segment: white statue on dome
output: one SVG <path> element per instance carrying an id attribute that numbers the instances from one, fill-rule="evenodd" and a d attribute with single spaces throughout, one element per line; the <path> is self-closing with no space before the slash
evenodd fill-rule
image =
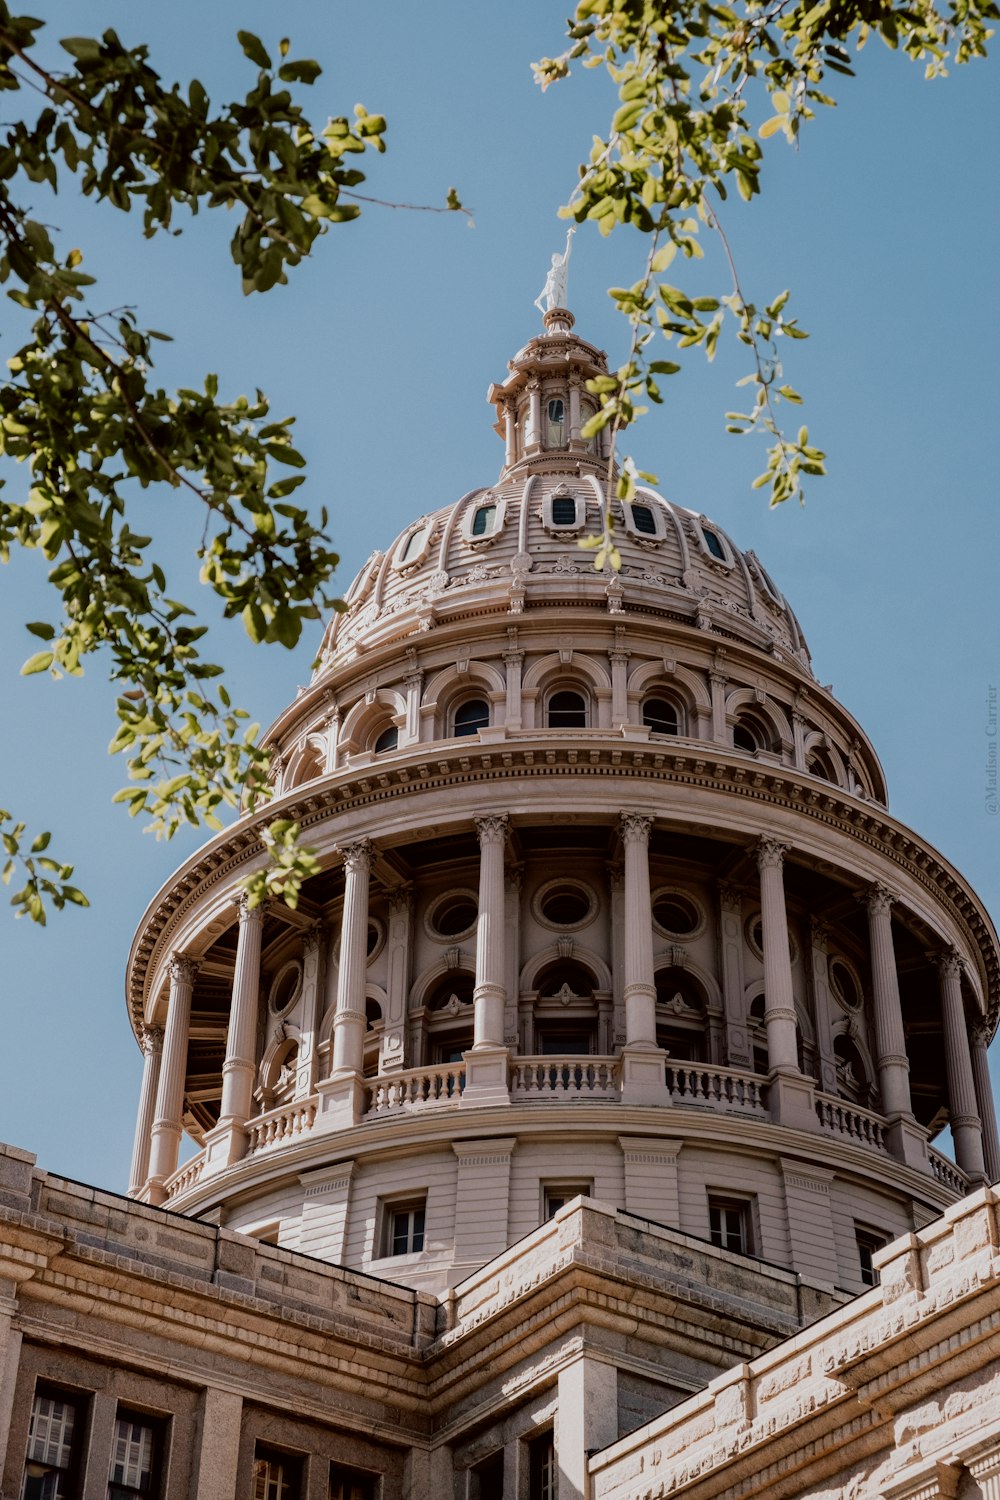
<path id="1" fill-rule="evenodd" d="M 551 265 L 545 284 L 534 304 L 542 313 L 558 307 L 565 307 L 568 294 L 568 265 L 571 249 L 571 242 L 576 226 L 568 228 L 565 249 L 562 255 L 552 254 Z"/>

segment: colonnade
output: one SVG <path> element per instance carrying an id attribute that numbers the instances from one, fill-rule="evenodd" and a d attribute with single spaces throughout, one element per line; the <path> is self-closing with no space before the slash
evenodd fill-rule
<path id="1" fill-rule="evenodd" d="M 623 1091 L 626 1102 L 668 1102 L 664 1080 L 664 1053 L 658 1048 L 649 858 L 651 816 L 623 810 L 618 824 L 624 850 L 624 918 L 623 993 L 625 1016 Z M 178 952 L 170 962 L 166 1026 L 144 1028 L 144 1068 L 130 1191 L 162 1202 L 165 1181 L 176 1171 L 181 1137 L 192 991 L 199 963 Z M 495 1102 L 506 1093 L 505 1004 L 505 848 L 509 829 L 506 814 L 490 814 L 474 819 L 481 851 L 474 1001 L 475 1027 L 463 1103 Z M 774 1118 L 813 1129 L 812 1081 L 801 1075 L 784 884 L 785 844 L 764 836 L 755 847 L 760 883 L 766 1030 Z M 959 954 L 952 948 L 937 956 L 950 1121 L 958 1166 L 975 1182 L 1000 1178 L 1000 1149 L 986 1057 L 987 1030 L 981 1025 L 969 1033 L 961 990 Z M 913 1115 L 891 921 L 892 893 L 877 881 L 864 894 L 869 926 L 875 1054 L 888 1147 L 900 1160 L 927 1169 L 925 1138 Z M 330 1078 L 319 1085 L 330 1101 L 346 1103 L 345 1123 L 361 1115 L 370 875 L 375 846 L 364 838 L 342 848 L 345 884 Z M 263 907 L 252 908 L 241 896 L 232 1006 L 224 1064 L 220 1121 L 206 1139 L 206 1170 L 220 1169 L 244 1155 L 257 1065 L 254 1053 L 258 1022 Z M 806 1100 L 797 1117 L 791 1104 L 781 1113 L 780 1100 Z"/>

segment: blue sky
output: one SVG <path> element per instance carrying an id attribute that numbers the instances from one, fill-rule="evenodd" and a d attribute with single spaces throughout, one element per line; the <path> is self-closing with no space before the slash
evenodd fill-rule
<path id="1" fill-rule="evenodd" d="M 813 338 L 790 348 L 786 375 L 806 396 L 805 421 L 829 457 L 829 478 L 814 483 L 805 506 L 770 511 L 749 483 L 763 466 L 759 448 L 723 433 L 744 363 L 734 349 L 672 381 L 669 404 L 641 420 L 628 444 L 670 499 L 706 512 L 761 557 L 800 615 L 817 672 L 866 727 L 887 770 L 891 810 L 949 856 L 1000 917 L 1000 821 L 985 810 L 987 691 L 1000 682 L 997 612 L 998 336 L 995 278 L 1000 229 L 996 57 L 928 85 L 919 67 L 871 42 L 854 80 L 837 80 L 840 105 L 807 128 L 799 151 L 771 140 L 761 200 L 726 207 L 726 223 L 748 294 L 762 301 L 791 286 L 791 307 Z M 441 202 L 452 183 L 476 212 L 473 229 L 462 218 L 370 208 L 357 223 L 329 233 L 287 288 L 244 300 L 228 252 L 231 221 L 204 214 L 175 239 L 144 242 L 139 222 L 63 195 L 43 213 L 100 279 L 100 305 L 136 304 L 143 322 L 174 334 L 159 366 L 163 383 L 190 384 L 217 370 L 224 393 L 264 387 L 278 415 L 296 413 L 311 503 L 330 507 L 343 584 L 413 516 L 495 479 L 503 455 L 484 392 L 538 324 L 532 304 L 565 231 L 556 214 L 605 115 L 607 90 L 599 74 L 586 73 L 541 95 L 531 80 L 530 60 L 560 50 L 563 6 L 515 0 L 502 7 L 437 3 L 380 6 L 377 41 L 365 6 L 307 3 L 141 6 L 130 0 L 42 4 L 54 37 L 116 27 L 127 42 L 148 41 L 163 76 L 202 79 L 214 101 L 242 92 L 254 77 L 234 38 L 241 26 L 325 65 L 308 107 L 320 122 L 361 102 L 389 116 L 388 155 L 371 159 L 367 190 L 390 201 Z M 49 614 L 42 566 L 22 557 L 0 574 L 1 802 L 36 827 L 50 827 L 94 904 L 56 917 L 44 932 L 0 914 L 6 1064 L 0 1094 L 0 1137 L 34 1151 L 48 1169 L 120 1189 L 126 1180 L 141 1060 L 125 1016 L 123 973 L 131 937 L 148 900 L 199 839 L 157 845 L 109 801 L 124 770 L 105 756 L 114 697 L 95 664 L 81 683 L 17 676 L 32 646 L 22 622 Z M 627 343 L 604 289 L 639 278 L 645 246 L 620 231 L 604 242 L 589 226 L 575 238 L 569 296 L 582 333 L 620 362 Z M 249 648 L 234 625 L 212 630 L 232 694 L 267 723 L 307 679 L 319 631 L 296 651 Z M 193 514 L 169 494 L 146 503 L 176 593 L 194 594 Z M 710 252 L 697 273 L 699 290 L 729 290 L 721 257 Z M 0 331 L 11 353 L 18 330 L 0 308 Z"/>

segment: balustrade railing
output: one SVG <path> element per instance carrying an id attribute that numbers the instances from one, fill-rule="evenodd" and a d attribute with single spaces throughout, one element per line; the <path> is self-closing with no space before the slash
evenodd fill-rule
<path id="1" fill-rule="evenodd" d="M 204 1151 L 183 1166 L 168 1179 L 164 1186 L 167 1202 L 199 1183 L 204 1167 Z"/>
<path id="2" fill-rule="evenodd" d="M 615 1057 L 571 1056 L 556 1056 L 512 1057 L 511 1062 L 511 1096 L 520 1099 L 530 1099 L 553 1096 L 566 1097 L 617 1099 L 620 1093 L 620 1061 Z"/>
<path id="3" fill-rule="evenodd" d="M 247 1122 L 248 1144 L 247 1153 L 252 1154 L 276 1144 L 285 1144 L 311 1129 L 316 1116 L 317 1100 L 313 1097 L 291 1101 L 254 1118 Z"/>
<path id="4" fill-rule="evenodd" d="M 367 1114 L 385 1115 L 418 1108 L 458 1102 L 465 1085 L 465 1069 L 462 1063 L 449 1063 L 385 1075 L 365 1082 L 368 1101 Z"/>
<path id="5" fill-rule="evenodd" d="M 673 1103 L 751 1115 L 760 1118 L 767 1117 L 766 1097 L 767 1082 L 757 1076 L 736 1070 L 685 1062 L 672 1063 L 668 1060 L 666 1067 L 667 1089 Z"/>
<path id="6" fill-rule="evenodd" d="M 821 1129 L 831 1134 L 845 1137 L 859 1143 L 882 1151 L 886 1151 L 884 1123 L 879 1116 L 853 1105 L 846 1101 L 818 1093 L 815 1097 L 815 1106 Z"/>
<path id="7" fill-rule="evenodd" d="M 928 1154 L 932 1173 L 937 1181 L 962 1196 L 968 1191 L 968 1181 L 965 1175 L 957 1166 L 941 1153 L 928 1146 Z"/>

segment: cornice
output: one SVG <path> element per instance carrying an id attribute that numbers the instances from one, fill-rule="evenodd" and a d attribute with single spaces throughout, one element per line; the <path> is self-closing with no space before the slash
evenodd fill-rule
<path id="1" fill-rule="evenodd" d="M 702 743 L 665 746 L 629 741 L 613 731 L 596 731 L 571 739 L 560 733 L 557 743 L 545 735 L 515 736 L 491 746 L 473 749 L 463 740 L 418 747 L 369 767 L 339 771 L 279 798 L 215 839 L 179 869 L 146 909 L 128 958 L 127 998 L 135 1031 L 143 1024 L 148 981 L 164 956 L 180 920 L 212 888 L 250 873 L 265 855 L 258 832 L 278 816 L 299 821 L 307 844 L 310 831 L 341 815 L 413 799 L 419 793 L 547 778 L 614 779 L 631 784 L 619 794 L 631 800 L 638 786 L 688 786 L 719 793 L 721 816 L 726 805 L 750 804 L 793 813 L 851 840 L 920 884 L 964 932 L 981 959 L 991 1035 L 1000 1012 L 1000 953 L 995 928 L 981 903 L 957 871 L 935 850 L 881 807 L 785 767 L 769 768 Z"/>

